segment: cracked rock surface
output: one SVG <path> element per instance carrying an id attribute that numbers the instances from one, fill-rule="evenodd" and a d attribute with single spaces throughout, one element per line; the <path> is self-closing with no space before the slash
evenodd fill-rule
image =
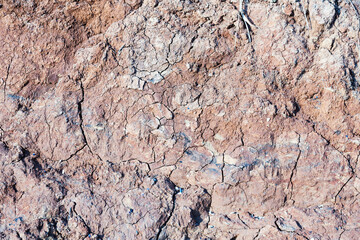
<path id="1" fill-rule="evenodd" d="M 244 1 L 242 10 L 237 0 L 112 0 L 106 1 L 66 0 L 3 0 L 0 6 L 0 239 L 233 239 L 358 239 L 360 235 L 360 164 L 360 67 L 360 1 L 314 0 Z"/>

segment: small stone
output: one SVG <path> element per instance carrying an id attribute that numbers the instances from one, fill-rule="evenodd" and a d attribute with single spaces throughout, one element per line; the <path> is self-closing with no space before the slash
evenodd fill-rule
<path id="1" fill-rule="evenodd" d="M 282 11 L 283 9 L 284 14 L 288 16 L 292 16 L 293 14 L 293 9 L 291 4 L 285 4 L 287 5 L 283 6 Z"/>
<path id="2" fill-rule="evenodd" d="M 310 17 L 312 21 L 311 22 L 319 25 L 323 25 L 327 27 L 329 27 L 335 19 L 336 13 L 334 5 L 329 1 L 323 0 L 311 0 L 309 6 Z"/>
<path id="3" fill-rule="evenodd" d="M 326 38 L 320 45 L 320 47 L 324 48 L 330 51 L 332 49 L 334 41 L 334 38 Z"/>

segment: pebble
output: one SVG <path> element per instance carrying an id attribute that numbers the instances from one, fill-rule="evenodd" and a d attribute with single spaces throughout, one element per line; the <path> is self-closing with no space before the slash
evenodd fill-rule
<path id="1" fill-rule="evenodd" d="M 156 184 L 158 180 L 156 179 L 158 178 L 153 178 L 154 185 L 155 184 Z"/>

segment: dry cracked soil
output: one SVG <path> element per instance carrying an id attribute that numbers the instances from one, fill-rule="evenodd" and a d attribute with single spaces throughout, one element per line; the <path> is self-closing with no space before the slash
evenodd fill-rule
<path id="1" fill-rule="evenodd" d="M 1 0 L 0 8 L 0 239 L 149 239 L 153 240 L 220 239 L 236 240 L 249 239 L 267 240 L 304 239 L 360 239 L 360 162 L 360 76 L 359 59 L 360 0 L 352 0 L 136 0 Z"/>

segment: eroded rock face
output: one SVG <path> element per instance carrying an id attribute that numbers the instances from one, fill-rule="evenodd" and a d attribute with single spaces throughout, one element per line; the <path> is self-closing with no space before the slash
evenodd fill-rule
<path id="1" fill-rule="evenodd" d="M 250 43 L 246 27 L 240 15 L 238 1 L 151 1 L 74 1 L 3 1 L 0 5 L 0 79 L 0 235 L 2 239 L 290 239 L 357 239 L 360 234 L 359 177 L 360 111 L 359 78 L 359 27 L 356 13 L 360 6 L 357 2 L 312 0 L 308 1 L 248 2 L 245 13 L 253 24 Z"/>

